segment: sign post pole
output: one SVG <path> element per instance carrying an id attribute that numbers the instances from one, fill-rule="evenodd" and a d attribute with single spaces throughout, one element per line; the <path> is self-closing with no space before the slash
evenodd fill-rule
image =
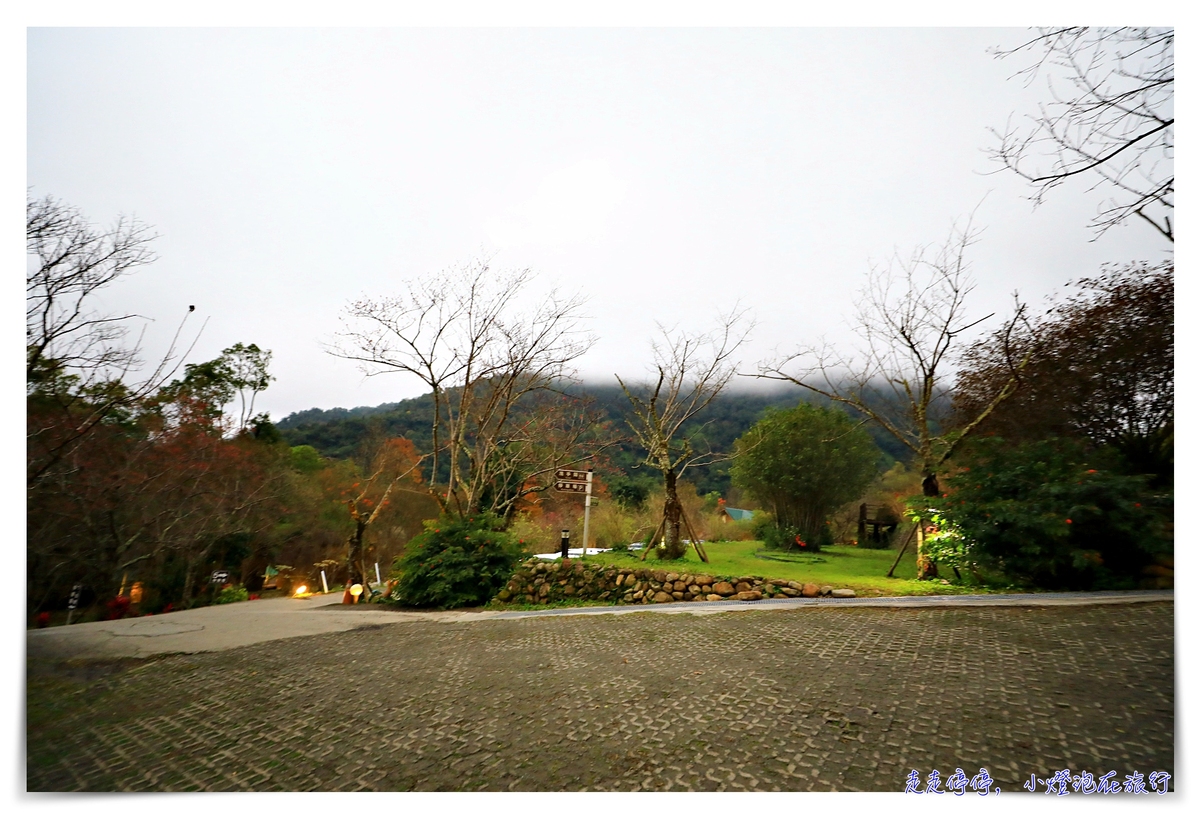
<path id="1" fill-rule="evenodd" d="M 585 557 L 589 542 L 589 523 L 593 481 L 593 473 L 590 468 L 587 472 L 586 482 L 585 507 L 582 548 L 581 551 L 581 560 Z"/>

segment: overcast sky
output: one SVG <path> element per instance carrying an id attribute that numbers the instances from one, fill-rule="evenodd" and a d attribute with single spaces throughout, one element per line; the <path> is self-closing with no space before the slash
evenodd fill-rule
<path id="1" fill-rule="evenodd" d="M 945 240 L 952 224 L 973 210 L 982 234 L 973 251 L 973 314 L 1008 313 L 1013 289 L 1034 304 L 1105 263 L 1163 259 L 1171 249 L 1147 227 L 1134 223 L 1096 238 L 1087 225 L 1103 197 L 1084 181 L 1058 189 L 1035 211 L 1023 182 L 988 161 L 989 129 L 1031 112 L 1048 96 L 1042 79 L 1027 87 L 1010 77 L 1024 62 L 995 60 L 986 49 L 1021 43 L 1021 29 L 106 29 L 31 29 L 28 41 L 28 182 L 33 196 L 54 195 L 103 225 L 126 213 L 155 227 L 158 261 L 105 294 L 105 307 L 148 317 L 147 352 L 158 351 L 191 303 L 208 323 L 192 359 L 205 361 L 239 340 L 273 350 L 276 381 L 259 401 L 276 418 L 311 407 L 372 405 L 418 395 L 422 385 L 399 376 L 364 379 L 353 364 L 324 353 L 348 299 L 396 292 L 406 279 L 487 255 L 500 267 L 533 267 L 542 286 L 582 291 L 597 344 L 579 364 L 585 379 L 600 382 L 644 373 L 655 322 L 703 329 L 739 299 L 758 319 L 745 365 L 822 336 L 846 344 L 845 322 L 871 262 Z"/>

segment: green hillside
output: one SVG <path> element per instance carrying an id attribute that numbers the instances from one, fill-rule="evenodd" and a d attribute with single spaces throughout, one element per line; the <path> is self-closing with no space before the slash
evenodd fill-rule
<path id="1" fill-rule="evenodd" d="M 429 448 L 432 405 L 431 395 L 371 407 L 312 409 L 287 415 L 276 426 L 290 445 L 310 445 L 326 457 L 343 458 L 352 456 L 360 442 L 372 428 L 389 436 L 402 436 L 412 440 L 420 450 Z M 698 419 L 692 428 L 699 443 L 698 450 L 731 451 L 735 440 L 755 423 L 771 407 L 792 407 L 802 399 L 823 404 L 827 402 L 798 388 L 759 392 L 729 391 L 719 396 Z M 639 492 L 639 487 L 656 484 L 655 476 L 636 467 L 642 455 L 635 443 L 627 439 L 608 453 L 611 464 L 619 474 L 606 479 L 611 490 Z M 619 434 L 628 435 L 628 428 L 624 422 L 628 401 L 619 386 L 585 385 L 564 388 L 567 393 L 591 398 L 601 415 L 612 422 Z M 686 475 L 701 494 L 714 491 L 725 494 L 730 486 L 727 462 L 691 469 Z M 870 423 L 868 429 L 882 451 L 881 469 L 906 456 L 904 449 L 883 430 Z"/>

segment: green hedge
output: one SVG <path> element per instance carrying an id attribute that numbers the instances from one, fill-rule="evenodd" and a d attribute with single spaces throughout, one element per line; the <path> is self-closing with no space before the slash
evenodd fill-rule
<path id="1" fill-rule="evenodd" d="M 484 604 L 497 594 L 508 580 L 521 556 L 519 545 L 508 535 L 500 530 L 501 523 L 494 515 L 478 515 L 462 518 L 447 518 L 426 522 L 426 531 L 413 539 L 395 565 L 399 578 L 391 596 L 391 601 L 414 607 L 444 609 Z"/>

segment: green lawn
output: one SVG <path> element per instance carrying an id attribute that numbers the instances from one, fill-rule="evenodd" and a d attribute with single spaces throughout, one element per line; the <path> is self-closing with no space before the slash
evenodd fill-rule
<path id="1" fill-rule="evenodd" d="M 708 564 L 702 563 L 692 548 L 683 559 L 675 561 L 659 561 L 651 554 L 644 563 L 640 560 L 641 552 L 609 552 L 587 557 L 586 561 L 625 567 L 660 568 L 682 573 L 709 573 L 717 575 L 750 575 L 792 580 L 855 590 L 858 596 L 892 596 L 987 592 L 984 588 L 953 582 L 947 585 L 939 581 L 917 582 L 914 548 L 910 547 L 890 579 L 886 575 L 897 554 L 895 549 L 873 550 L 844 545 L 823 547 L 818 554 L 767 552 L 760 541 L 706 543 L 704 547 L 710 559 Z"/>

